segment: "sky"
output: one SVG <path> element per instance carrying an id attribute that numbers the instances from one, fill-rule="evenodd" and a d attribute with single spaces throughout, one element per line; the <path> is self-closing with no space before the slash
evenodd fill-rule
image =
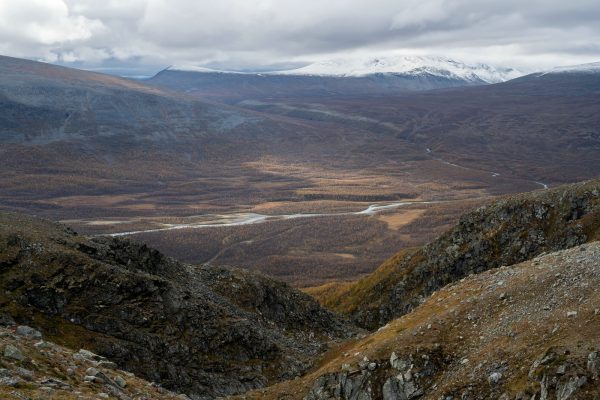
<path id="1" fill-rule="evenodd" d="M 594 0 L 359 0 L 21 0 L 0 0 L 0 54 L 131 76 L 152 74 L 170 65 L 191 65 L 232 70 L 265 70 L 290 68 L 325 59 L 354 56 L 381 56 L 393 54 L 441 55 L 467 62 L 482 62 L 529 71 L 542 70 L 555 66 L 600 61 L 600 0 Z"/>

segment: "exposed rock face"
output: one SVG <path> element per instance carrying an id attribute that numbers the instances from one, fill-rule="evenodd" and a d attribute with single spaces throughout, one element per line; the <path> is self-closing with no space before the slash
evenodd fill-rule
<path id="1" fill-rule="evenodd" d="M 114 361 L 122 368 L 198 399 L 238 393 L 301 374 L 311 366 L 311 357 L 323 351 L 328 340 L 350 336 L 354 329 L 332 313 L 323 309 L 309 297 L 285 285 L 251 273 L 221 268 L 195 267 L 177 262 L 144 245 L 123 240 L 102 238 L 90 240 L 77 236 L 60 225 L 3 212 L 0 216 L 0 285 L 2 308 L 18 322 L 34 326 L 54 341 L 75 348 L 87 348 Z"/>
<path id="2" fill-rule="evenodd" d="M 409 354 L 399 357 L 393 351 L 388 362 L 384 361 L 374 370 L 363 368 L 324 375 L 316 380 L 308 395 L 306 400 L 327 400 L 332 399 L 365 400 L 379 399 L 390 400 L 409 400 L 421 397 L 424 393 L 424 388 L 431 385 L 432 378 L 441 368 L 444 362 L 444 356 L 440 346 L 428 349 L 418 349 L 417 354 Z"/>
<path id="3" fill-rule="evenodd" d="M 367 278 L 349 290 L 350 295 L 354 291 L 361 294 L 351 296 L 343 292 L 338 300 L 341 305 L 350 298 L 354 300 L 352 315 L 358 324 L 369 329 L 374 329 L 401 315 L 406 314 L 433 292 L 447 284 L 469 275 L 505 265 L 510 265 L 530 259 L 539 254 L 569 248 L 595 238 L 600 238 L 600 180 L 565 186 L 549 190 L 510 197 L 480 208 L 463 216 L 455 227 L 435 241 L 412 254 L 400 258 L 393 267 L 397 271 L 366 290 L 359 292 L 358 287 L 373 278 Z"/>
<path id="4" fill-rule="evenodd" d="M 419 371 L 424 371 L 412 364 L 410 369 L 404 371 L 396 369 L 388 365 L 378 374 L 366 370 L 356 371 L 350 374 L 346 372 L 327 374 L 317 379 L 307 396 L 305 400 L 332 400 L 336 399 L 349 400 L 410 400 L 420 398 L 437 398 L 426 394 L 435 391 L 435 374 L 441 371 L 440 367 L 431 366 L 423 372 L 413 372 L 413 368 Z M 587 384 L 595 385 L 597 381 L 591 381 L 587 374 L 581 371 L 579 365 L 573 364 L 568 376 L 564 376 L 566 371 L 561 373 L 553 371 L 548 375 L 544 374 L 539 380 L 535 377 L 530 377 L 527 381 L 528 391 L 517 394 L 517 399 L 567 400 L 577 393 L 581 399 L 595 399 L 596 391 Z M 467 384 L 467 389 L 460 393 L 460 399 L 483 399 L 493 395 L 494 389 L 483 392 L 479 389 L 470 388 Z M 498 384 L 500 373 L 495 372 L 491 383 Z M 443 399 L 454 399 L 451 392 L 438 398 Z M 505 392 L 499 398 L 512 399 Z"/>

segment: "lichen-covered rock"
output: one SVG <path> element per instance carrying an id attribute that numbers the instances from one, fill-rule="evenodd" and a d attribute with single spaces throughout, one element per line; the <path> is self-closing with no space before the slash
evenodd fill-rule
<path id="1" fill-rule="evenodd" d="M 17 326 L 15 333 L 18 335 L 23 336 L 30 339 L 41 339 L 42 337 L 42 333 L 37 330 L 28 326 L 24 325 L 19 325 L 21 326 Z"/>
<path id="2" fill-rule="evenodd" d="M 12 328 L 0 327 L 0 348 L 19 347 L 20 351 L 30 356 L 23 360 L 0 357 L 0 362 L 3 366 L 0 370 L 0 399 L 73 399 L 88 400 L 102 398 L 101 393 L 107 394 L 108 398 L 122 400 L 144 399 L 149 400 L 163 400 L 190 399 L 186 396 L 165 390 L 126 371 L 107 369 L 90 358 L 73 357 L 74 351 L 55 344 L 51 347 L 41 350 L 35 346 L 36 339 L 14 334 Z"/>
<path id="3" fill-rule="evenodd" d="M 404 354 L 400 357 L 393 351 L 389 359 L 376 363 L 377 369 L 361 368 L 362 359 L 355 369 L 343 370 L 341 372 L 325 374 L 315 381 L 306 398 L 308 400 L 373 400 L 377 399 L 390 400 L 410 400 L 418 398 L 424 394 L 426 389 L 431 386 L 435 374 L 450 360 L 445 354 L 441 346 L 437 345 L 430 348 L 420 348 L 413 354 Z"/>
<path id="4" fill-rule="evenodd" d="M 7 344 L 4 349 L 3 356 L 9 359 L 18 360 L 16 361 L 21 361 L 25 360 L 25 357 L 20 349 L 14 345 L 10 344 Z"/>
<path id="5" fill-rule="evenodd" d="M 365 370 L 350 375 L 344 372 L 325 375 L 319 378 L 315 383 L 305 399 L 309 400 L 330 400 L 334 399 L 353 400 L 372 400 L 372 392 L 370 378 L 371 374 Z"/>

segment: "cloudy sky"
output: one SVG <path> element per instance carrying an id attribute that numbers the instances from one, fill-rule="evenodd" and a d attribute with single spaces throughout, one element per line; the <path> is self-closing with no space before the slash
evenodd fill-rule
<path id="1" fill-rule="evenodd" d="M 594 0 L 242 0 L 0 0 L 0 54 L 35 59 L 91 69 L 98 69 L 126 75 L 149 74 L 171 64 L 199 65 L 231 69 L 265 69 L 298 65 L 312 61 L 351 55 L 381 55 L 391 53 L 443 55 L 470 62 L 479 61 L 531 70 L 600 60 L 600 1 Z"/>

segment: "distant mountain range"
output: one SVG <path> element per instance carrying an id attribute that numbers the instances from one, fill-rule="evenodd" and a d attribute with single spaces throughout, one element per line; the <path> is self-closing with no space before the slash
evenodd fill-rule
<path id="1" fill-rule="evenodd" d="M 447 58 L 434 56 L 386 56 L 379 58 L 351 57 L 318 62 L 297 69 L 267 72 L 252 72 L 222 71 L 193 66 L 172 66 L 160 72 L 149 81 L 155 84 L 192 92 L 198 92 L 207 96 L 236 96 L 240 98 L 263 96 L 284 96 L 291 93 L 297 94 L 338 95 L 382 94 L 490 84 L 502 82 L 524 75 L 519 71 L 511 68 L 490 66 L 485 64 L 469 64 Z"/>
<path id="2" fill-rule="evenodd" d="M 520 71 L 510 68 L 493 66 L 485 64 L 469 64 L 448 58 L 435 56 L 388 56 L 379 58 L 342 58 L 314 63 L 304 67 L 292 70 L 277 72 L 277 74 L 296 75 L 306 75 L 352 77 L 358 77 L 379 74 L 387 74 L 415 76 L 429 75 L 475 83 L 496 83 L 505 81 L 524 75 Z"/>
<path id="3" fill-rule="evenodd" d="M 341 58 L 317 62 L 295 69 L 266 72 L 247 72 L 220 70 L 194 66 L 172 65 L 148 80 L 152 84 L 199 95 L 203 97 L 229 101 L 261 97 L 365 95 L 381 94 L 385 95 L 401 93 L 468 86 L 477 86 L 500 83 L 526 76 L 524 72 L 508 67 L 497 67 L 482 63 L 470 64 L 439 56 L 386 56 L 378 58 L 367 58 L 363 57 Z M 563 73 L 600 73 L 600 62 L 558 67 L 530 74 L 532 77 Z"/>
<path id="4" fill-rule="evenodd" d="M 166 69 L 173 71 L 180 71 L 210 73 L 223 73 L 247 75 L 261 75 L 266 76 L 275 75 L 346 77 L 362 77 L 379 74 L 415 76 L 431 75 L 444 78 L 476 83 L 498 83 L 524 75 L 523 73 L 515 69 L 503 67 L 496 67 L 481 63 L 475 64 L 468 64 L 448 58 L 436 56 L 385 56 L 380 58 L 360 57 L 340 58 L 312 63 L 306 66 L 295 69 L 288 70 L 256 73 L 250 72 L 220 71 L 207 68 L 190 66 L 172 66 Z"/>

